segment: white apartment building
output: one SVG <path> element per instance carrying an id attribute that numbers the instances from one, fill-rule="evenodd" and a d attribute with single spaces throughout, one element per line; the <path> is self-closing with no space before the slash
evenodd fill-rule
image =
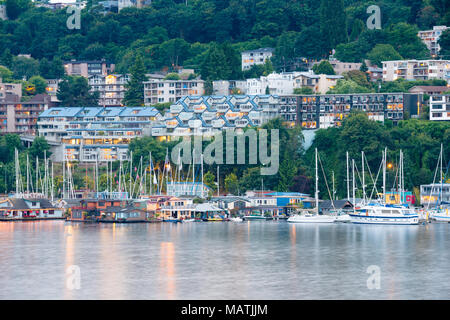
<path id="1" fill-rule="evenodd" d="M 429 118 L 430 120 L 441 121 L 449 121 L 450 119 L 450 94 L 445 95 L 441 94 L 437 95 L 431 95 L 430 98 L 430 103 Z"/>
<path id="2" fill-rule="evenodd" d="M 413 80 L 431 80 L 435 79 L 446 80 L 450 69 L 450 60 L 396 60 L 394 61 L 383 61 L 383 81 L 394 81 L 398 79 Z"/>
<path id="3" fill-rule="evenodd" d="M 438 43 L 440 37 L 442 33 L 448 29 L 450 28 L 446 26 L 433 26 L 432 30 L 419 31 L 418 33 L 418 37 L 422 40 L 430 51 L 431 55 L 434 57 L 438 55 L 440 50 L 440 47 Z"/>
<path id="4" fill-rule="evenodd" d="M 288 95 L 293 94 L 294 84 L 294 79 L 298 72 L 293 72 L 291 73 L 273 73 L 267 76 L 262 76 L 259 78 L 247 79 L 247 88 L 246 93 L 249 95 L 262 95 L 266 94 L 277 95 Z"/>
<path id="5" fill-rule="evenodd" d="M 2 78 L 0 78 L 0 100 L 1 100 L 5 99 L 7 95 L 17 95 L 20 99 L 22 95 L 22 84 L 20 83 L 4 83 L 2 82 Z"/>
<path id="6" fill-rule="evenodd" d="M 122 101 L 124 97 L 126 90 L 125 86 L 129 80 L 130 76 L 128 74 L 124 74 L 120 75 L 111 74 L 109 75 L 92 75 L 88 77 L 88 82 L 91 87 L 91 92 L 98 91 L 99 93 L 99 105 L 104 106 L 122 106 Z"/>
<path id="7" fill-rule="evenodd" d="M 169 102 L 174 103 L 180 99 L 184 96 L 200 96 L 204 95 L 204 80 L 169 80 L 155 79 L 151 79 L 148 81 L 144 82 L 144 101 L 146 106 L 153 105 L 159 103 L 167 103 Z"/>
<path id="8" fill-rule="evenodd" d="M 249 70 L 253 65 L 257 65 L 264 64 L 268 58 L 269 60 L 273 55 L 274 49 L 272 48 L 260 48 L 253 50 L 245 51 L 241 53 L 242 67 L 242 71 Z"/>

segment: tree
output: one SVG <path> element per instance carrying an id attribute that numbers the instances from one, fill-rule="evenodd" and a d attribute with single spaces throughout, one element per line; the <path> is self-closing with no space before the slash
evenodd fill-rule
<path id="1" fill-rule="evenodd" d="M 348 40 L 347 39 L 346 14 L 344 8 L 344 0 L 321 0 L 319 12 L 320 18 L 320 31 L 321 33 L 325 51 L 331 53 L 331 49 L 335 48 L 337 44 L 344 43 Z"/>
<path id="2" fill-rule="evenodd" d="M 31 1 L 27 0 L 6 0 L 6 9 L 7 15 L 9 19 L 13 20 L 17 19 L 20 15 L 31 7 Z"/>
<path id="3" fill-rule="evenodd" d="M 230 174 L 226 176 L 224 181 L 225 185 L 225 190 L 229 193 L 236 195 L 238 194 L 239 190 L 239 185 L 237 177 L 234 173 L 230 173 Z"/>
<path id="4" fill-rule="evenodd" d="M 15 79 L 19 79 L 26 78 L 28 79 L 32 77 L 32 76 L 39 75 L 39 62 L 33 58 L 29 58 L 21 56 L 18 56 L 13 58 L 13 67 L 12 69 L 14 76 Z"/>
<path id="5" fill-rule="evenodd" d="M 209 187 L 212 191 L 216 191 L 217 189 L 216 180 L 214 174 L 212 174 L 209 170 L 204 176 L 203 180 L 205 185 Z"/>
<path id="6" fill-rule="evenodd" d="M 130 71 L 131 75 L 129 82 L 125 86 L 127 90 L 124 97 L 123 104 L 129 106 L 140 106 L 144 105 L 144 81 L 147 81 L 148 79 L 146 75 L 146 70 L 144 66 L 142 57 L 139 53 L 135 58 L 135 62 Z"/>
<path id="7" fill-rule="evenodd" d="M 58 99 L 61 101 L 61 105 L 67 107 L 98 106 L 98 102 L 99 94 L 97 91 L 93 92 L 90 92 L 90 87 L 88 83 L 86 78 L 79 76 L 66 76 L 59 84 L 57 94 Z"/>
<path id="8" fill-rule="evenodd" d="M 212 44 L 206 55 L 206 56 L 201 66 L 201 73 L 202 79 L 206 80 L 210 80 L 212 81 L 221 79 L 226 80 L 230 79 L 231 71 L 228 66 L 224 63 L 227 59 L 223 51 L 217 44 Z"/>
<path id="9" fill-rule="evenodd" d="M 180 74 L 174 73 L 170 73 L 166 75 L 164 79 L 165 80 L 179 80 L 181 79 L 179 75 Z"/>
<path id="10" fill-rule="evenodd" d="M 440 37 L 438 42 L 441 48 L 440 51 L 439 55 L 447 59 L 449 59 L 450 57 L 450 29 L 448 29 L 442 33 Z"/>
<path id="11" fill-rule="evenodd" d="M 367 55 L 368 59 L 370 60 L 372 64 L 376 64 L 377 66 L 382 67 L 382 61 L 396 60 L 400 60 L 403 59 L 401 55 L 389 44 L 377 44 Z"/>
<path id="12" fill-rule="evenodd" d="M 308 87 L 304 87 L 300 88 L 295 88 L 294 90 L 294 94 L 298 94 L 307 95 L 314 94 L 314 92 L 312 88 Z"/>
<path id="13" fill-rule="evenodd" d="M 345 79 L 351 80 L 358 84 L 358 85 L 362 87 L 371 88 L 371 85 L 368 80 L 365 72 L 358 70 L 352 70 L 345 73 L 344 74 Z"/>
<path id="14" fill-rule="evenodd" d="M 29 79 L 29 82 L 34 86 L 36 95 L 37 94 L 41 94 L 46 92 L 47 83 L 45 79 L 43 77 L 39 76 L 34 76 Z"/>
<path id="15" fill-rule="evenodd" d="M 30 156 L 31 159 L 35 159 L 37 157 L 41 159 L 45 156 L 48 158 L 51 154 L 49 145 L 44 137 L 36 137 L 33 141 L 33 142 L 30 148 L 28 149 Z"/>
<path id="16" fill-rule="evenodd" d="M 335 72 L 332 66 L 329 61 L 325 60 L 324 60 L 319 63 L 320 64 L 316 64 L 313 66 L 313 70 L 315 74 L 322 74 L 331 75 L 335 75 Z"/>
<path id="17" fill-rule="evenodd" d="M 12 75 L 13 75 L 12 71 L 11 71 L 7 68 L 3 66 L 0 66 L 0 79 L 1 77 L 3 82 L 7 82 L 12 80 Z"/>

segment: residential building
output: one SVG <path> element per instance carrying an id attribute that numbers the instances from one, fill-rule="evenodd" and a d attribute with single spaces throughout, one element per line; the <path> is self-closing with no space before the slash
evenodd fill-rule
<path id="1" fill-rule="evenodd" d="M 450 71 L 450 60 L 396 60 L 394 61 L 383 61 L 383 81 L 394 81 L 398 79 L 413 80 L 431 80 L 435 79 L 442 80 L 447 80 L 447 76 Z"/>
<path id="2" fill-rule="evenodd" d="M 92 61 L 78 60 L 72 60 L 64 62 L 64 67 L 66 75 L 78 76 L 82 76 L 86 78 L 92 75 L 104 75 L 113 74 L 115 69 L 115 64 L 108 62 L 105 60 Z"/>
<path id="3" fill-rule="evenodd" d="M 154 124 L 152 130 L 152 135 L 157 137 L 161 140 L 166 140 L 177 139 L 182 136 L 197 135 L 213 135 L 224 130 L 241 130 L 246 127 L 257 127 L 262 125 L 268 121 L 279 116 L 279 97 L 272 95 L 259 95 L 255 96 L 247 95 L 232 95 L 230 96 L 187 96 L 182 98 L 170 106 L 170 110 L 166 112 L 163 120 L 158 124 Z"/>
<path id="4" fill-rule="evenodd" d="M 305 72 L 301 72 L 296 75 L 294 79 L 294 88 L 302 88 L 307 87 L 312 89 L 314 93 L 324 94 L 336 85 L 338 80 L 344 77 L 340 75 L 329 75 L 321 74 L 317 75 L 311 71 Z"/>
<path id="5" fill-rule="evenodd" d="M 226 95 L 239 94 L 237 95 L 247 94 L 247 80 L 220 80 L 216 81 L 213 81 L 213 95 Z"/>
<path id="6" fill-rule="evenodd" d="M 52 102 L 56 104 L 56 103 L 60 102 L 57 97 L 57 92 L 59 87 L 59 83 L 63 80 L 59 79 L 48 79 L 47 81 L 46 79 L 47 85 L 46 90 L 46 94 L 50 96 Z"/>
<path id="7" fill-rule="evenodd" d="M 92 75 L 88 77 L 88 82 L 91 88 L 91 92 L 99 91 L 99 105 L 106 107 L 109 106 L 123 106 L 122 101 L 124 97 L 126 90 L 125 86 L 129 80 L 129 75 L 127 74 L 119 75 L 121 74 L 114 74 L 104 75 L 101 74 L 97 75 Z"/>
<path id="8" fill-rule="evenodd" d="M 51 100 L 49 96 L 45 94 L 40 94 L 33 97 L 28 102 L 20 102 L 20 101 L 17 95 L 8 95 L 6 100 L 0 101 L 0 131 L 3 133 L 14 133 L 32 135 L 36 135 L 37 124 L 37 120 L 40 113 L 52 106 Z"/>
<path id="9" fill-rule="evenodd" d="M 414 86 L 407 91 L 411 93 L 422 94 L 426 94 L 430 95 L 441 94 L 447 91 L 450 91 L 450 87 L 444 86 Z"/>
<path id="10" fill-rule="evenodd" d="M 145 6 L 150 5 L 152 2 L 152 0 L 117 0 L 118 4 L 118 11 L 122 10 L 123 8 L 130 7 L 134 7 L 141 8 Z"/>
<path id="11" fill-rule="evenodd" d="M 365 72 L 367 73 L 369 77 L 369 81 L 373 82 L 382 81 L 383 79 L 383 69 L 375 66 L 369 66 L 367 71 Z"/>
<path id="12" fill-rule="evenodd" d="M 22 96 L 22 84 L 20 83 L 4 83 L 3 84 L 2 79 L 0 76 L 0 101 L 4 99 L 8 95 L 17 95 L 20 99 Z"/>
<path id="13" fill-rule="evenodd" d="M 266 76 L 262 76 L 258 78 L 247 79 L 247 87 L 246 91 L 248 95 L 259 95 L 270 94 L 274 95 L 289 94 L 293 94 L 294 84 L 294 79 L 297 73 L 273 73 Z"/>
<path id="14" fill-rule="evenodd" d="M 366 94 L 339 94 L 317 95 L 296 95 L 290 97 L 289 106 L 296 105 L 292 98 L 297 98 L 297 124 L 301 126 L 305 129 L 311 129 L 326 128 L 341 125 L 343 120 L 349 115 L 352 110 L 357 110 L 365 112 L 369 118 L 378 121 L 391 120 L 395 124 L 404 118 L 404 111 L 408 111 L 411 116 L 417 115 L 417 104 L 421 102 L 422 97 L 416 94 L 394 93 L 368 93 Z M 280 110 L 280 116 L 285 118 L 284 111 Z"/>
<path id="15" fill-rule="evenodd" d="M 429 205 L 432 206 L 438 205 L 440 201 L 450 203 L 450 183 L 436 183 L 434 184 L 420 185 L 420 194 L 421 204 L 425 206 Z"/>
<path id="16" fill-rule="evenodd" d="M 429 50 L 432 56 L 435 57 L 439 54 L 440 48 L 439 44 L 438 42 L 442 33 L 448 29 L 450 28 L 446 26 L 433 26 L 433 30 L 428 30 L 420 31 L 418 32 L 418 36 L 425 44 Z"/>
<path id="17" fill-rule="evenodd" d="M 274 49 L 272 48 L 260 48 L 258 49 L 245 51 L 241 53 L 242 67 L 242 71 L 249 70 L 253 65 L 257 65 L 264 64 L 268 58 L 269 60 L 273 55 Z"/>
<path id="18" fill-rule="evenodd" d="M 430 96 L 429 105 L 429 119 L 433 121 L 449 121 L 450 119 L 450 94 L 435 94 L 437 95 L 432 95 Z"/>
<path id="19" fill-rule="evenodd" d="M 49 142 L 60 143 L 60 149 L 52 155 L 54 161 L 62 161 L 63 157 L 70 161 L 89 162 L 119 160 L 128 160 L 128 145 L 133 138 L 151 135 L 152 125 L 162 116 L 154 107 L 74 107 L 69 108 L 57 107 L 51 108 L 40 114 L 37 124 L 39 135 L 45 137 Z"/>
<path id="20" fill-rule="evenodd" d="M 153 105 L 159 103 L 174 103 L 180 99 L 184 96 L 200 96 L 204 94 L 204 80 L 173 80 L 153 79 L 149 79 L 149 81 L 144 82 L 144 101 L 146 106 Z"/>
<path id="21" fill-rule="evenodd" d="M 341 75 L 346 72 L 354 70 L 360 70 L 362 63 L 344 62 L 334 59 L 330 59 L 329 61 L 337 75 Z M 320 63 L 320 62 L 321 61 L 317 62 Z"/>
<path id="22" fill-rule="evenodd" d="M 64 213 L 62 208 L 58 208 L 51 204 L 49 200 L 41 198 L 14 198 L 13 197 L 0 200 L 0 219 L 4 220 L 37 219 L 54 219 L 63 218 Z"/>

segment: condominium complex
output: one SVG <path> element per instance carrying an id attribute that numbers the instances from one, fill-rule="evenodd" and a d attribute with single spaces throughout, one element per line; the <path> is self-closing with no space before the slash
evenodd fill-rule
<path id="1" fill-rule="evenodd" d="M 430 107 L 429 114 L 429 119 L 431 120 L 442 121 L 449 121 L 450 119 L 450 94 L 439 94 L 437 95 L 432 95 L 431 94 L 429 103 Z"/>
<path id="2" fill-rule="evenodd" d="M 436 79 L 449 81 L 450 67 L 450 60 L 396 60 L 394 61 L 383 61 L 383 81 L 394 81 L 398 79 L 413 80 L 431 80 Z"/>
<path id="3" fill-rule="evenodd" d="M 229 95 L 236 94 L 238 95 L 247 94 L 247 80 L 219 80 L 217 81 L 213 81 L 213 94 L 216 95 Z"/>
<path id="4" fill-rule="evenodd" d="M 438 55 L 440 50 L 439 41 L 439 39 L 442 33 L 448 29 L 450 28 L 446 26 L 433 26 L 432 30 L 419 31 L 418 33 L 418 37 L 422 39 L 422 40 L 430 51 L 431 55 L 434 57 Z"/>
<path id="5" fill-rule="evenodd" d="M 274 95 L 289 94 L 293 94 L 294 84 L 294 78 L 297 73 L 273 73 L 266 76 L 262 76 L 259 78 L 247 79 L 247 83 L 246 94 L 251 95 L 259 95 L 270 94 Z"/>
<path id="6" fill-rule="evenodd" d="M 104 75 L 100 74 L 98 75 L 92 75 L 88 77 L 88 82 L 91 88 L 89 89 L 93 92 L 95 91 L 99 92 L 99 105 L 106 107 L 107 106 L 122 106 L 122 101 L 124 97 L 126 89 L 125 86 L 129 80 L 129 74 L 114 74 Z"/>
<path id="7" fill-rule="evenodd" d="M 50 97 L 44 94 L 40 94 L 35 96 L 27 102 L 20 102 L 17 95 L 8 95 L 6 99 L 0 101 L 0 133 L 15 133 L 32 135 L 36 134 L 38 116 L 44 111 L 51 107 Z"/>
<path id="8" fill-rule="evenodd" d="M 267 61 L 266 60 L 271 58 L 273 54 L 274 50 L 273 48 L 261 48 L 259 49 L 251 50 L 242 52 L 241 55 L 242 65 L 242 69 L 243 71 L 248 70 L 254 65 L 258 65 L 263 64 Z"/>
<path id="9" fill-rule="evenodd" d="M 174 103 L 180 99 L 184 96 L 189 96 L 191 95 L 200 96 L 204 94 L 204 80 L 173 80 L 153 79 L 149 79 L 149 81 L 144 82 L 144 101 L 146 106 L 153 105 L 159 103 Z"/>
<path id="10" fill-rule="evenodd" d="M 105 60 L 92 61 L 73 60 L 64 62 L 64 67 L 66 75 L 75 76 L 82 76 L 86 78 L 92 75 L 104 75 L 113 74 L 115 69 L 115 64 L 109 62 Z"/>
<path id="11" fill-rule="evenodd" d="M 337 75 L 342 75 L 343 73 L 348 72 L 354 70 L 360 70 L 362 63 L 344 62 L 334 59 L 330 59 L 329 61 Z"/>
<path id="12" fill-rule="evenodd" d="M 440 201 L 450 203 L 450 183 L 436 183 L 434 184 L 420 185 L 420 192 L 421 204 L 425 206 L 432 206 L 439 205 Z"/>
<path id="13" fill-rule="evenodd" d="M 306 129 L 312 129 L 325 128 L 342 125 L 342 121 L 354 110 L 365 112 L 370 119 L 378 121 L 390 120 L 396 123 L 404 118 L 405 111 L 412 115 L 417 115 L 417 105 L 421 98 L 418 94 L 391 93 L 381 94 L 369 93 L 371 94 L 341 94 L 319 95 L 298 95 L 287 97 L 282 97 L 284 107 L 280 112 L 280 116 L 287 122 L 292 123 L 295 118 L 296 123 Z M 298 114 L 294 117 L 292 111 L 295 106 Z"/>
<path id="14" fill-rule="evenodd" d="M 64 156 L 66 160 L 85 162 L 124 160 L 128 159 L 128 145 L 133 138 L 151 135 L 152 124 L 162 117 L 154 107 L 81 107 L 63 108 L 56 107 L 47 110 L 40 115 L 37 124 L 39 135 L 45 137 L 48 141 L 61 143 L 62 151 L 55 153 L 54 161 L 62 161 Z"/>
<path id="15" fill-rule="evenodd" d="M 306 87 L 312 89 L 314 93 L 325 94 L 332 88 L 336 85 L 338 80 L 344 77 L 340 75 L 329 75 L 321 74 L 317 75 L 310 71 L 311 72 L 301 72 L 296 75 L 294 79 L 294 88 L 304 88 Z"/>
<path id="16" fill-rule="evenodd" d="M 212 135 L 224 129 L 241 129 L 247 127 L 255 127 L 260 126 L 270 120 L 279 116 L 279 97 L 271 95 L 259 95 L 255 96 L 247 95 L 240 95 L 238 96 L 190 96 L 184 97 L 171 106 L 169 111 L 165 115 L 163 120 L 159 124 L 155 124 L 152 129 L 152 135 L 159 138 L 159 140 L 170 140 L 176 137 L 194 135 Z"/>

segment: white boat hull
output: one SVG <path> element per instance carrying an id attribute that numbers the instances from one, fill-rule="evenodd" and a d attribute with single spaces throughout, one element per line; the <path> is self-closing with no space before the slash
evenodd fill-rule
<path id="1" fill-rule="evenodd" d="M 350 214 L 351 222 L 357 224 L 375 224 L 398 225 L 416 225 L 419 223 L 419 219 L 417 215 L 405 216 L 374 216 L 368 215 Z"/>
<path id="2" fill-rule="evenodd" d="M 239 217 L 233 217 L 235 218 L 230 218 L 230 221 L 235 222 L 243 222 L 243 219 Z"/>
<path id="3" fill-rule="evenodd" d="M 294 223 L 332 223 L 336 220 L 334 216 L 324 215 L 297 215 L 290 217 L 287 221 L 287 222 Z"/>
<path id="4" fill-rule="evenodd" d="M 339 222 L 346 223 L 351 222 L 351 217 L 347 214 L 341 214 L 343 215 L 339 215 L 335 216 L 335 222 Z"/>

